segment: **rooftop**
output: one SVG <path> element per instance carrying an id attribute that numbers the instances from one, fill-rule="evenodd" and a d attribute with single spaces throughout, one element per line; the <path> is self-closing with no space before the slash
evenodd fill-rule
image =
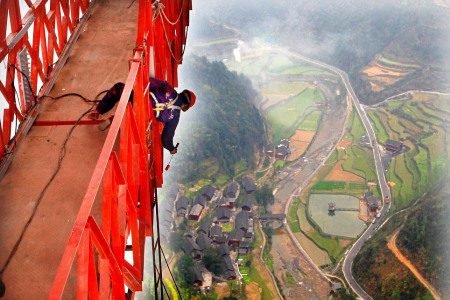
<path id="1" fill-rule="evenodd" d="M 195 216 L 199 216 L 202 212 L 204 207 L 199 204 L 195 204 L 191 209 L 189 215 Z"/>
<path id="2" fill-rule="evenodd" d="M 211 246 L 212 241 L 211 240 L 207 235 L 203 233 L 199 233 L 196 239 L 196 242 L 200 250 L 202 250 L 202 251 Z"/>
<path id="3" fill-rule="evenodd" d="M 370 196 L 366 198 L 367 203 L 370 208 L 378 208 L 379 204 L 379 200 L 375 197 L 374 196 Z"/>
<path id="4" fill-rule="evenodd" d="M 231 241 L 240 241 L 244 236 L 244 232 L 240 229 L 236 228 L 232 231 L 231 231 L 228 237 L 228 240 Z"/>
<path id="5" fill-rule="evenodd" d="M 190 237 L 185 237 L 182 242 L 181 248 L 185 253 L 190 255 L 193 251 L 197 251 L 200 249 L 199 247 L 194 240 Z"/>
<path id="6" fill-rule="evenodd" d="M 206 204 L 207 199 L 204 195 L 200 194 L 198 194 L 195 198 L 193 202 L 193 204 L 199 204 L 204 207 Z"/>
<path id="7" fill-rule="evenodd" d="M 200 190 L 200 194 L 204 196 L 205 196 L 208 201 L 211 200 L 214 195 L 214 194 L 217 189 L 213 186 L 211 185 L 207 185 Z"/>
<path id="8" fill-rule="evenodd" d="M 235 228 L 244 230 L 245 231 L 248 229 L 249 225 L 249 212 L 244 210 L 241 210 L 236 216 L 235 224 Z"/>
<path id="9" fill-rule="evenodd" d="M 231 198 L 237 198 L 239 194 L 239 185 L 237 182 L 233 181 L 227 185 L 223 193 L 224 197 Z"/>
<path id="10" fill-rule="evenodd" d="M 256 191 L 257 187 L 255 183 L 254 179 L 248 176 L 243 176 L 241 180 L 241 184 L 244 189 L 247 193 L 250 193 Z"/>
<path id="11" fill-rule="evenodd" d="M 388 139 L 386 142 L 385 146 L 387 147 L 400 148 L 402 147 L 402 143 L 398 141 L 394 140 L 392 140 Z"/>
<path id="12" fill-rule="evenodd" d="M 186 210 L 189 204 L 189 200 L 188 198 L 184 196 L 180 196 L 176 202 L 175 206 L 177 211 L 181 209 L 185 209 Z"/>
<path id="13" fill-rule="evenodd" d="M 218 226 L 219 225 L 215 225 L 210 228 L 210 236 L 218 236 L 222 235 L 223 232 L 222 227 Z"/>
<path id="14" fill-rule="evenodd" d="M 218 219 L 230 219 L 231 217 L 231 210 L 229 208 L 223 207 L 218 207 L 216 210 L 216 215 Z"/>

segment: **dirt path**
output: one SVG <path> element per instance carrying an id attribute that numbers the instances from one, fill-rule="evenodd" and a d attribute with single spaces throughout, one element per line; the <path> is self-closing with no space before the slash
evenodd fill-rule
<path id="1" fill-rule="evenodd" d="M 262 231 L 259 223 L 256 223 L 256 229 L 257 233 L 261 238 L 263 242 L 261 246 L 257 245 L 252 251 L 253 256 L 254 258 L 252 262 L 254 266 L 258 271 L 259 275 L 263 278 L 267 286 L 270 290 L 275 300 L 276 299 L 283 299 L 279 296 L 279 292 L 274 279 L 272 275 L 265 264 L 262 259 L 262 252 L 265 246 L 266 241 L 265 240 L 264 234 Z"/>
<path id="2" fill-rule="evenodd" d="M 437 291 L 419 272 L 409 259 L 403 255 L 397 247 L 396 242 L 400 229 L 398 229 L 390 239 L 388 243 L 388 247 L 400 262 L 407 267 L 420 282 L 423 286 L 429 290 L 432 295 L 434 299 L 441 300 L 441 298 Z"/>

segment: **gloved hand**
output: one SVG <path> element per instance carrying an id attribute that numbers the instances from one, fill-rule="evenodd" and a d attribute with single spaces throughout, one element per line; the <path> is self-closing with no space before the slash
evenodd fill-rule
<path id="1" fill-rule="evenodd" d="M 172 154 L 176 154 L 177 152 L 177 148 L 175 148 L 171 151 L 169 152 Z"/>

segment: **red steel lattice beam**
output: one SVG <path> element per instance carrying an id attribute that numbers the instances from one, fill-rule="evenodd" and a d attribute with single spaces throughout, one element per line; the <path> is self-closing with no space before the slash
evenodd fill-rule
<path id="1" fill-rule="evenodd" d="M 142 290 L 145 236 L 153 236 L 153 220 L 152 213 L 155 203 L 156 188 L 162 186 L 163 153 L 160 134 L 162 127 L 156 120 L 150 106 L 148 85 L 152 69 L 156 77 L 168 81 L 177 86 L 177 67 L 181 62 L 182 49 L 186 40 L 186 28 L 191 4 L 191 0 L 161 1 L 164 6 L 164 14 L 153 13 L 151 0 L 139 0 L 138 27 L 134 57 L 130 61 L 130 68 L 126 83 L 112 123 L 89 184 L 50 292 L 49 299 L 60 299 L 74 263 L 77 259 L 77 297 L 81 299 L 92 298 L 104 299 L 108 298 L 121 299 L 125 298 L 125 285 L 132 293 Z M 102 185 L 102 224 L 101 229 L 91 215 L 94 201 Z M 125 260 L 125 251 L 130 235 L 132 240 L 133 264 Z M 134 92 L 134 107 L 127 104 L 132 88 Z M 113 149 L 118 139 L 118 153 Z M 171 24 L 177 18 L 181 25 Z M 95 261 L 96 252 L 100 258 Z"/>

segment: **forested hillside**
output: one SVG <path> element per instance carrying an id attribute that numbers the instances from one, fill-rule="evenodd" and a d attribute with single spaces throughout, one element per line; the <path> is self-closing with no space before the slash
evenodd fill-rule
<path id="1" fill-rule="evenodd" d="M 450 274 L 450 228 L 449 224 L 450 202 L 450 189 L 447 187 L 439 191 L 430 195 L 426 202 L 412 212 L 404 226 L 400 232 L 398 239 L 398 245 L 409 259 L 411 260 L 418 269 L 438 290 L 443 295 L 450 295 L 450 279 L 447 274 Z"/>
<path id="2" fill-rule="evenodd" d="M 450 230 L 448 217 L 450 212 L 449 201 L 449 188 L 444 186 L 437 189 L 426 196 L 413 208 L 408 212 L 393 217 L 388 223 L 365 244 L 355 260 L 353 270 L 356 279 L 368 293 L 381 299 L 421 299 L 425 297 L 432 299 L 431 295 L 403 264 L 396 258 L 387 245 L 392 236 L 396 232 L 397 228 L 401 228 L 397 241 L 397 246 L 419 271 L 438 291 L 442 296 L 450 294 L 450 280 L 448 276 L 450 272 Z"/>
<path id="3" fill-rule="evenodd" d="M 232 176 L 242 168 L 255 166 L 255 154 L 257 150 L 261 150 L 265 142 L 265 133 L 263 120 L 258 110 L 253 104 L 258 94 L 252 87 L 250 80 L 244 76 L 228 71 L 224 64 L 220 62 L 209 62 L 204 58 L 194 56 L 186 59 L 183 65 L 185 69 L 183 83 L 197 93 L 197 101 L 193 110 L 186 113 L 182 118 L 187 118 L 179 125 L 178 134 L 183 142 L 180 146 L 180 152 L 174 161 L 174 166 L 178 175 L 178 182 L 193 181 L 202 178 L 215 179 L 221 174 Z"/>

